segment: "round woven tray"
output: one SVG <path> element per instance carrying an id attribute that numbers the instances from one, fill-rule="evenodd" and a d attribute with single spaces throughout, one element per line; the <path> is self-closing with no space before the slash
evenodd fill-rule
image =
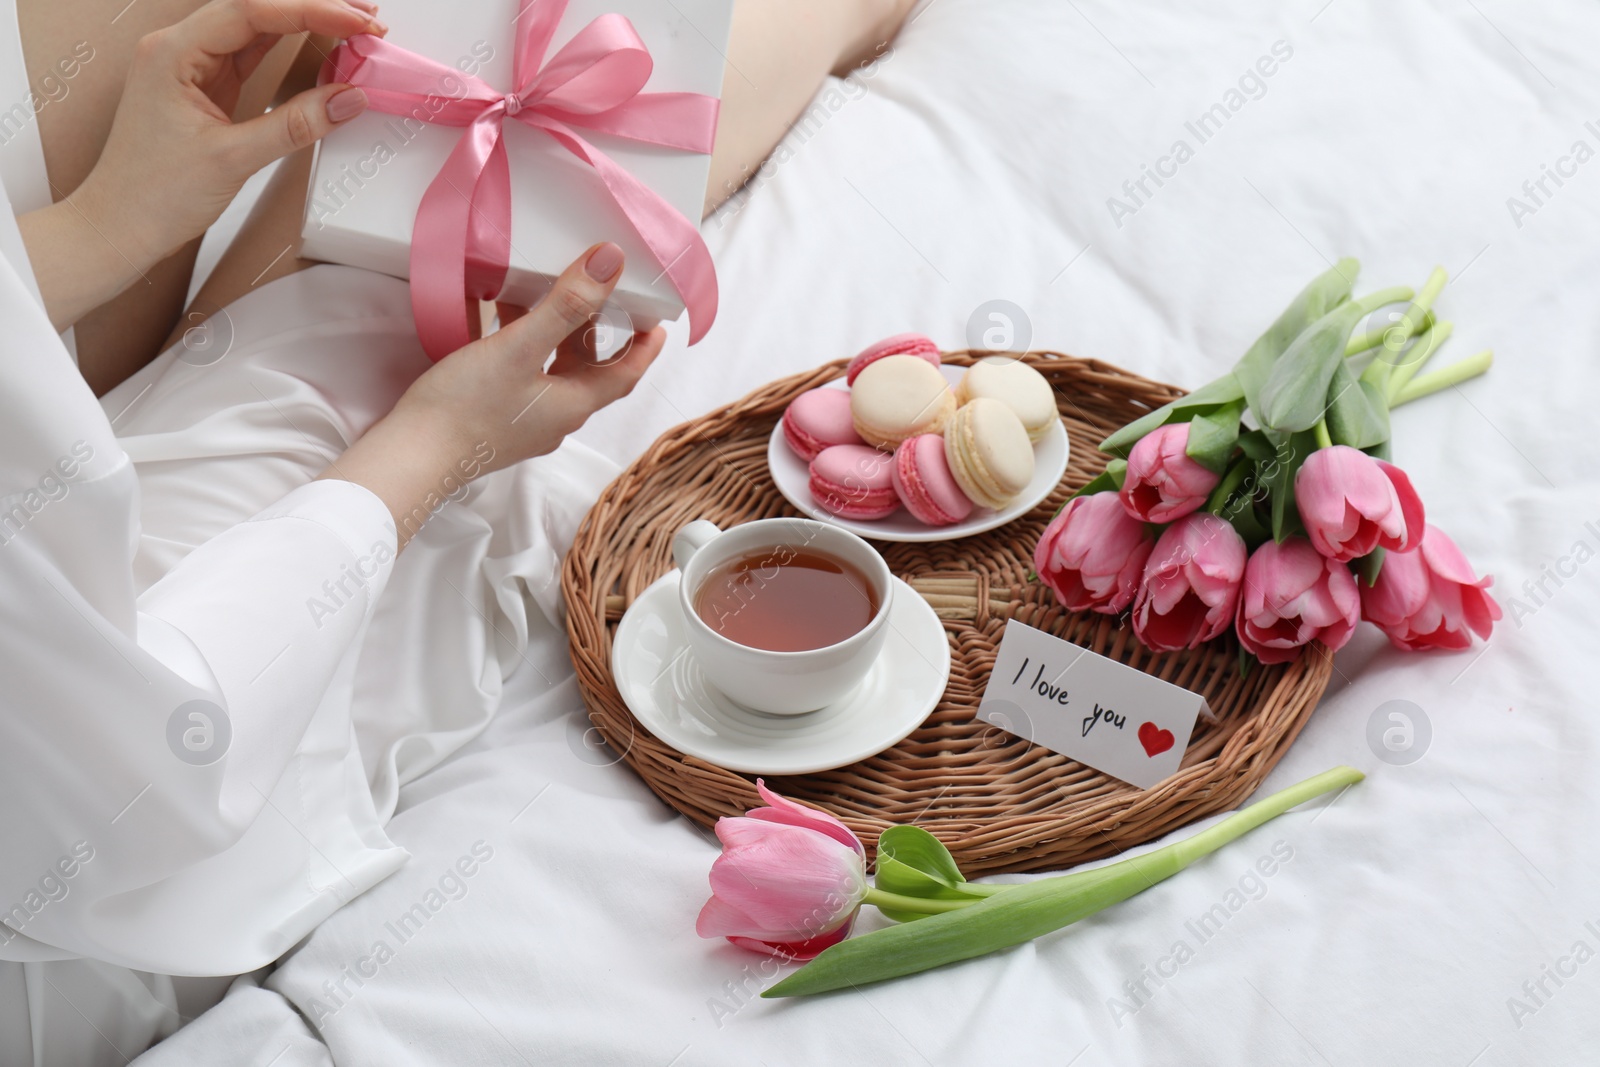
<path id="1" fill-rule="evenodd" d="M 767 779 L 771 788 L 837 814 L 870 848 L 884 827 L 913 821 L 942 839 L 967 874 L 1054 869 L 1121 851 L 1211 813 L 1235 807 L 1254 789 L 1292 743 L 1329 682 L 1331 659 L 1314 651 L 1288 664 L 1241 673 L 1232 636 L 1193 652 L 1154 655 L 1136 640 L 1124 619 L 1064 612 L 1048 589 L 1029 578 L 1034 542 L 1067 495 L 1101 470 L 1106 460 L 1095 447 L 1109 432 L 1183 392 L 1099 362 L 1037 351 L 1024 356 L 1051 381 L 1071 442 L 1071 461 L 1061 486 L 1028 515 L 983 535 L 926 544 L 877 543 L 892 570 L 925 597 L 943 621 L 951 649 L 951 675 L 943 698 L 921 727 L 895 746 L 871 758 L 832 771 Z M 759 518 L 798 514 L 776 490 L 765 463 L 769 434 L 791 398 L 843 374 L 842 360 L 771 384 L 724 408 L 670 430 L 607 488 L 582 525 L 562 574 L 573 660 L 592 722 L 609 745 L 670 805 L 703 826 L 759 804 L 751 778 L 680 753 L 646 731 L 629 712 L 613 681 L 610 664 L 614 628 L 634 598 L 673 566 L 669 544 L 676 530 L 692 519 L 707 518 L 724 527 Z M 1204 695 L 1216 718 L 1197 722 L 1178 773 L 1149 790 L 1141 790 L 975 719 L 1007 617 L 1019 620 Z M 946 353 L 946 363 L 966 366 L 987 352 Z"/>

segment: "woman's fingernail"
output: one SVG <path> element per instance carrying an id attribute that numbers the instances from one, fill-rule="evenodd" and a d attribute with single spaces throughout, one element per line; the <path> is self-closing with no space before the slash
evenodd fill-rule
<path id="1" fill-rule="evenodd" d="M 622 249 L 616 244 L 608 242 L 597 247 L 585 261 L 584 270 L 592 279 L 602 282 L 608 281 L 617 274 L 622 265 L 624 257 Z"/>
<path id="2" fill-rule="evenodd" d="M 367 108 L 368 100 L 364 92 L 357 88 L 347 88 L 330 97 L 325 106 L 327 117 L 332 123 L 342 123 L 360 114 Z"/>
<path id="3" fill-rule="evenodd" d="M 371 16 L 376 14 L 378 6 L 370 0 L 343 0 L 346 5 L 355 9 L 366 15 Z"/>

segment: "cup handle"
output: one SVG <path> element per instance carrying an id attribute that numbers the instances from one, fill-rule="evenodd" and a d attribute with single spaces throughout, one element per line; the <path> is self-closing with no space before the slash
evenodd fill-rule
<path id="1" fill-rule="evenodd" d="M 672 551 L 675 562 L 680 570 L 686 569 L 692 556 L 714 538 L 722 533 L 721 529 L 708 520 L 694 520 L 680 529 L 673 538 Z"/>

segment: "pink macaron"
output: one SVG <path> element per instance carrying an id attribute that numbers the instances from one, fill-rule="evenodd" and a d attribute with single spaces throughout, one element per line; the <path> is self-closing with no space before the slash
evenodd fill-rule
<path id="1" fill-rule="evenodd" d="M 825 449 L 834 445 L 847 444 L 861 445 L 865 443 L 854 429 L 850 396 L 847 390 L 832 388 L 817 388 L 801 394 L 789 404 L 782 419 L 783 434 L 788 445 L 799 457 L 809 462 Z"/>
<path id="2" fill-rule="evenodd" d="M 898 509 L 900 502 L 893 480 L 894 459 L 891 454 L 863 445 L 840 444 L 826 448 L 811 461 L 809 485 L 813 497 L 819 506 L 831 513 L 851 520 L 873 520 L 886 517 Z"/>
<path id="3" fill-rule="evenodd" d="M 847 384 L 853 384 L 856 378 L 865 367 L 879 359 L 894 355 L 909 355 L 924 359 L 937 368 L 941 362 L 939 349 L 932 340 L 918 333 L 902 333 L 877 342 L 858 353 L 847 365 L 846 378 Z"/>
<path id="4" fill-rule="evenodd" d="M 892 481 L 900 501 L 917 520 L 932 527 L 950 525 L 968 518 L 974 506 L 953 477 L 946 456 L 943 438 L 936 434 L 923 434 L 904 440 L 896 451 L 892 468 Z"/>

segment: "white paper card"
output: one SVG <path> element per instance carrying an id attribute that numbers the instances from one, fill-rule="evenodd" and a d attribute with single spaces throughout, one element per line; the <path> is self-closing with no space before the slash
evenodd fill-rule
<path id="1" fill-rule="evenodd" d="M 1146 790 L 1175 773 L 1206 700 L 1197 694 L 1019 622 L 1009 619 L 977 715 L 979 719 Z"/>

